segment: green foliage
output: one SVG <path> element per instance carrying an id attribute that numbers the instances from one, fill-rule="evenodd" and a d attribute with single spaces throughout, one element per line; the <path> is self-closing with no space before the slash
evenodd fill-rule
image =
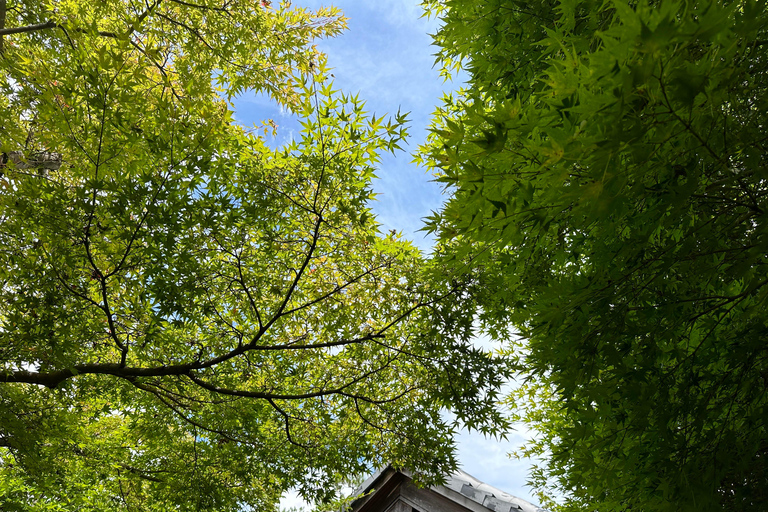
<path id="1" fill-rule="evenodd" d="M 381 151 L 395 151 L 406 134 L 403 114 L 391 120 L 369 118 L 360 100 L 335 92 L 323 77 L 323 57 L 310 46 L 314 38 L 336 34 L 344 21 L 334 9 L 312 13 L 268 3 L 165 0 L 156 2 L 8 2 L 3 38 L 0 108 L 0 389 L 0 509 L 5 510 L 273 510 L 283 491 L 296 486 L 307 498 L 328 499 L 338 480 L 387 461 L 434 478 L 454 465 L 452 435 L 458 424 L 447 424 L 438 413 L 445 406 L 471 427 L 491 431 L 500 419 L 493 403 L 506 370 L 500 361 L 470 347 L 466 325 L 444 328 L 434 318 L 456 314 L 466 283 L 430 284 L 419 251 L 395 234 L 381 235 L 368 207 L 374 167 Z M 271 151 L 261 138 L 234 123 L 228 99 L 247 89 L 264 92 L 305 118 L 301 141 Z"/>
<path id="2" fill-rule="evenodd" d="M 454 195 L 429 224 L 443 242 L 439 256 L 451 275 L 477 275 L 478 315 L 498 338 L 510 338 L 512 330 L 522 335 L 524 348 L 509 342 L 527 382 L 510 400 L 539 434 L 526 451 L 547 459 L 531 476 L 546 498 L 548 487 L 567 496 L 561 510 L 765 510 L 768 506 L 766 462 L 768 455 L 768 342 L 766 255 L 768 248 L 768 173 L 765 128 L 768 118 L 768 56 L 765 51 L 768 10 L 764 1 L 690 0 L 538 0 L 436 1 L 426 2 L 445 22 L 435 38 L 447 73 L 461 65 L 471 76 L 466 91 L 448 99 L 438 112 L 424 158 Z"/>

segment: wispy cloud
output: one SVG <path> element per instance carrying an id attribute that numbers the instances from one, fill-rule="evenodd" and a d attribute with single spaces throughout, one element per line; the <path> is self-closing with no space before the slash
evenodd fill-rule
<path id="1" fill-rule="evenodd" d="M 411 138 L 407 149 L 412 152 L 424 140 L 430 117 L 443 92 L 461 85 L 443 82 L 433 64 L 435 51 L 429 35 L 437 30 L 437 21 L 423 18 L 418 0 L 391 0 L 387 2 L 344 0 L 333 2 L 314 0 L 295 0 L 295 4 L 315 9 L 323 5 L 333 4 L 339 6 L 350 19 L 350 30 L 337 38 L 320 42 L 319 48 L 328 54 L 337 88 L 350 93 L 360 93 L 360 98 L 366 100 L 367 110 L 380 115 L 400 111 L 411 112 Z M 433 242 L 418 230 L 424 225 L 422 219 L 440 206 L 444 199 L 441 188 L 426 171 L 411 164 L 412 157 L 407 151 L 394 156 L 383 156 L 373 186 L 378 198 L 372 206 L 383 229 L 402 231 L 424 251 L 428 253 Z M 519 497 L 533 501 L 530 490 L 524 487 L 531 462 L 509 459 L 508 454 L 522 445 L 527 433 L 521 430 L 510 434 L 508 441 L 488 439 L 477 433 L 462 433 L 458 439 L 459 458 L 465 471 L 486 482 Z M 238 118 L 250 124 L 271 118 L 278 122 L 278 139 L 299 130 L 297 120 L 285 115 L 263 98 L 238 99 Z M 285 500 L 285 506 L 302 505 L 294 497 Z"/>

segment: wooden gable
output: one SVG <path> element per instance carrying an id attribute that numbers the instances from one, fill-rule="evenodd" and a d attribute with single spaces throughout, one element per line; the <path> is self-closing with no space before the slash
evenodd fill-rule
<path id="1" fill-rule="evenodd" d="M 449 479 L 449 485 L 426 488 L 417 487 L 407 473 L 388 468 L 374 475 L 362 485 L 361 492 L 365 495 L 354 502 L 347 512 L 528 512 L 546 512 L 533 505 L 484 484 L 472 486 L 480 482 L 473 479 L 465 483 L 460 476 L 452 475 Z M 461 475 L 472 478 L 462 472 Z"/>

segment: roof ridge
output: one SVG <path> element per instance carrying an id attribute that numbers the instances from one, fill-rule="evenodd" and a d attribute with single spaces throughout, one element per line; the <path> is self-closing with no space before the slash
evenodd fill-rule
<path id="1" fill-rule="evenodd" d="M 460 469 L 456 469 L 453 473 L 446 475 L 445 484 L 432 486 L 433 490 L 454 501 L 462 499 L 457 497 L 451 498 L 451 492 L 456 493 L 486 509 L 497 512 L 547 512 L 546 510 L 536 505 L 488 484 Z M 410 479 L 414 475 L 408 470 L 397 470 L 389 464 L 375 472 L 353 492 L 353 496 L 365 494 L 381 477 L 385 477 L 385 473 L 390 474 L 400 473 Z M 394 473 L 386 473 L 390 470 Z"/>
<path id="2" fill-rule="evenodd" d="M 446 478 L 445 487 L 466 497 L 488 509 L 496 511 L 513 512 L 517 511 L 528 512 L 547 512 L 545 509 L 484 482 L 464 471 L 460 469 L 458 469 Z M 503 503 L 510 506 L 502 506 Z"/>

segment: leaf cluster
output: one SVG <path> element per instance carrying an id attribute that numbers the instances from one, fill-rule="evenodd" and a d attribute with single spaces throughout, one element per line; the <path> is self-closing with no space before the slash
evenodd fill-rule
<path id="1" fill-rule="evenodd" d="M 520 332 L 526 348 L 516 353 L 527 383 L 512 399 L 523 417 L 541 433 L 526 453 L 546 456 L 546 462 L 532 474 L 534 484 L 550 486 L 567 497 L 563 510 L 717 510 L 724 508 L 759 511 L 766 507 L 765 457 L 768 453 L 766 377 L 766 251 L 768 247 L 765 120 L 768 80 L 765 33 L 768 10 L 763 2 L 706 0 L 616 1 L 560 0 L 467 2 L 458 0 L 430 3 L 445 23 L 435 38 L 447 70 L 461 66 L 471 75 L 466 90 L 447 99 L 438 111 L 424 157 L 453 196 L 430 220 L 430 228 L 440 236 L 447 273 L 478 275 L 478 315 L 500 339 Z"/>
<path id="2" fill-rule="evenodd" d="M 337 481 L 388 461 L 434 479 L 455 465 L 451 435 L 457 427 L 439 415 L 445 406 L 477 428 L 492 429 L 499 416 L 492 400 L 501 384 L 504 363 L 472 349 L 464 334 L 433 321 L 443 306 L 458 301 L 462 287 L 430 282 L 421 253 L 396 233 L 381 234 L 370 210 L 371 182 L 381 151 L 396 151 L 407 133 L 403 114 L 387 119 L 369 117 L 359 99 L 333 91 L 312 40 L 339 32 L 344 20 L 334 8 L 311 12 L 265 2 L 160 0 L 156 2 L 5 2 L 0 83 L 0 441 L 0 507 L 4 510 L 274 510 L 283 491 L 295 486 L 308 498 L 330 499 Z M 301 139 L 275 151 L 259 137 L 235 123 L 229 99 L 249 88 L 267 94 L 305 119 Z"/>

